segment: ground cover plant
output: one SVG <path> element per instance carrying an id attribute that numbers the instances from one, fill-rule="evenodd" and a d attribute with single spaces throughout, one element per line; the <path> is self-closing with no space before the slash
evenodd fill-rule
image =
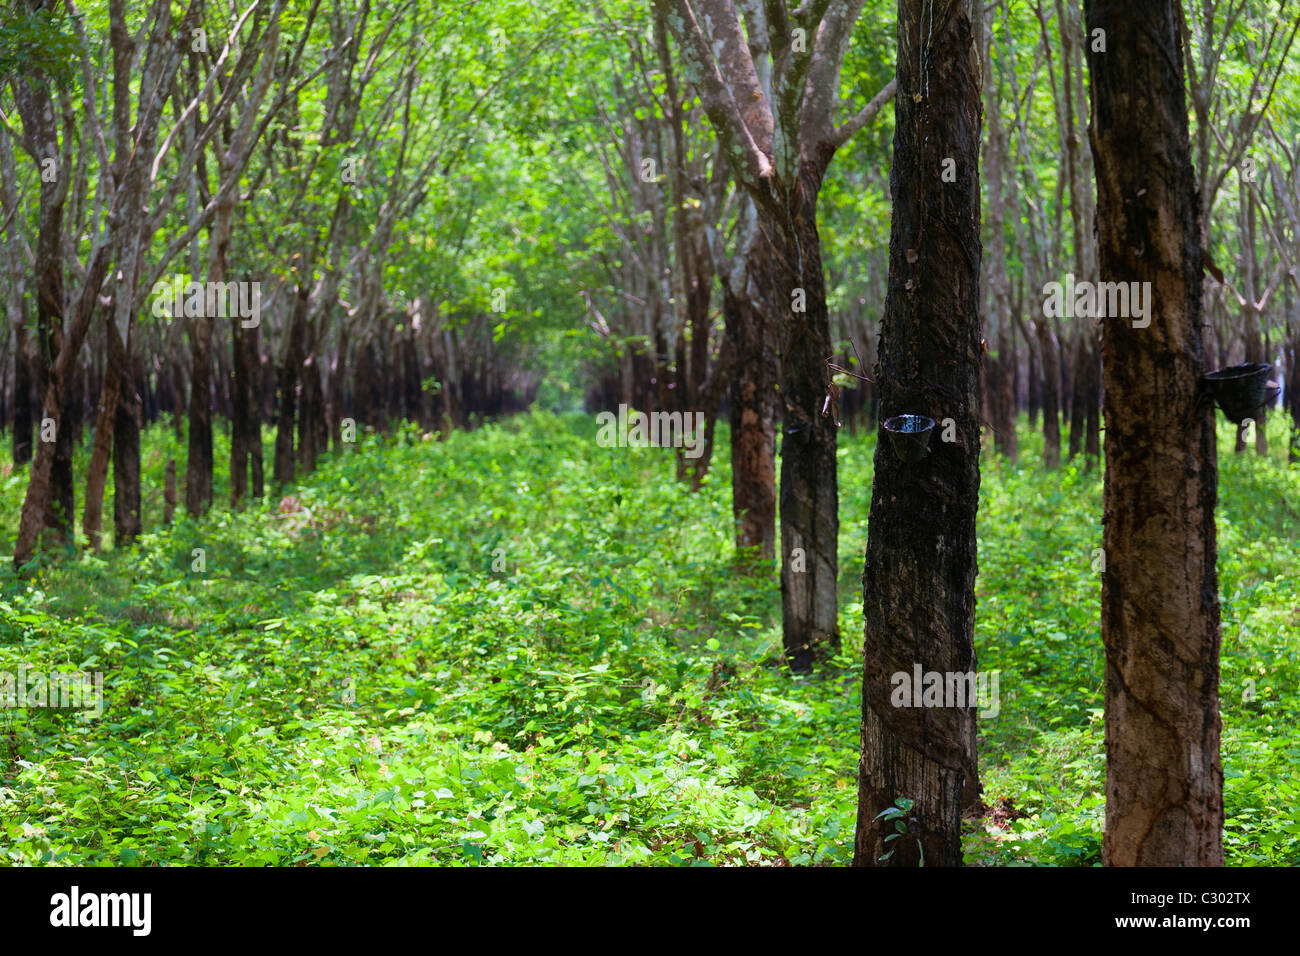
<path id="1" fill-rule="evenodd" d="M 331 458 L 281 498 L 152 531 L 127 547 L 46 560 L 27 577 L 0 570 L 0 672 L 27 667 L 104 672 L 103 716 L 39 709 L 0 710 L 0 855 L 7 863 L 365 865 L 412 864 L 847 864 L 852 854 L 860 709 L 861 601 L 842 601 L 843 653 L 811 678 L 781 668 L 779 590 L 774 574 L 733 574 L 726 454 L 697 494 L 675 479 L 672 456 L 663 450 L 599 448 L 591 416 L 534 413 L 440 439 L 412 427 Z M 1080 465 L 1047 472 L 1031 455 L 985 467 L 980 500 L 977 646 L 981 671 L 999 671 L 1000 709 L 978 726 L 985 815 L 964 821 L 963 853 L 968 865 L 1087 865 L 1099 863 L 1103 804 L 1102 655 L 1097 616 L 1100 478 Z M 1223 455 L 1220 508 L 1226 851 L 1230 865 L 1300 864 L 1300 746 L 1286 729 L 1297 719 L 1300 633 L 1300 475 L 1280 458 Z M 875 436 L 845 435 L 840 449 L 843 594 L 860 574 Z M 159 428 L 145 434 L 146 482 L 160 478 L 175 435 Z M 5 516 L 15 516 L 23 482 L 11 474 L 0 483 Z M 7 518 L 0 551 L 16 531 Z"/>

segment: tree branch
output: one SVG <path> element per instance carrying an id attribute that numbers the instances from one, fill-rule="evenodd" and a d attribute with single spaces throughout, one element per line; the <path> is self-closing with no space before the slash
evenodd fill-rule
<path id="1" fill-rule="evenodd" d="M 730 0 L 714 0 L 701 4 L 710 20 L 715 40 L 721 41 L 720 58 L 732 85 L 727 82 L 688 0 L 654 0 L 682 48 L 685 76 L 695 86 L 728 160 L 738 177 L 755 190 L 771 179 L 772 118 L 741 31 L 738 18 Z"/>
<path id="2" fill-rule="evenodd" d="M 841 127 L 833 131 L 830 140 L 831 144 L 836 150 L 856 133 L 874 120 L 886 103 L 892 100 L 896 92 L 896 78 L 893 78 L 877 93 L 875 97 Z"/>

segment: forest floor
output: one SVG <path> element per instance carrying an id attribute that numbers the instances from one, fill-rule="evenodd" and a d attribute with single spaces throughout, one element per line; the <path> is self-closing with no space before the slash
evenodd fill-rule
<path id="1" fill-rule="evenodd" d="M 862 634 L 860 578 L 870 496 L 874 437 L 841 436 L 841 657 L 811 678 L 792 677 L 770 663 L 780 644 L 777 576 L 745 577 L 732 568 L 726 430 L 703 492 L 694 495 L 675 480 L 668 450 L 597 448 L 593 418 L 532 413 L 436 442 L 411 429 L 328 461 L 289 493 L 239 513 L 219 505 L 208 518 L 149 533 L 131 550 L 60 557 L 22 580 L 8 570 L 26 472 L 0 475 L 0 673 L 103 672 L 104 714 L 32 707 L 0 710 L 0 863 L 333 865 L 525 863 L 844 864 L 851 859 L 856 802 Z M 980 722 L 979 757 L 988 815 L 968 821 L 966 860 L 973 865 L 1097 864 L 1103 815 L 1102 650 L 1099 633 L 1101 476 L 1071 465 L 1051 473 L 1040 467 L 1041 442 L 1022 419 L 1020 464 L 985 457 L 980 505 L 977 649 L 981 672 L 999 672 L 998 715 Z M 1281 422 L 1274 422 L 1271 458 L 1232 454 L 1229 425 L 1220 428 L 1219 576 L 1223 601 L 1222 705 L 1228 863 L 1300 865 L 1300 468 L 1287 468 Z M 159 528 L 165 459 L 184 460 L 183 444 L 165 427 L 144 436 L 145 527 Z"/>

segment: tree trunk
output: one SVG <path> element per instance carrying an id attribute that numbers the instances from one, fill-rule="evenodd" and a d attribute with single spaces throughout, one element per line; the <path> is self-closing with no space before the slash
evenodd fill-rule
<path id="1" fill-rule="evenodd" d="M 164 509 L 163 522 L 165 526 L 170 526 L 174 518 L 178 498 L 176 484 L 176 464 L 174 459 L 168 459 L 165 471 L 164 496 Z"/>
<path id="2" fill-rule="evenodd" d="M 690 459 L 678 453 L 678 478 L 690 481 L 694 491 L 699 489 L 710 466 L 713 448 L 713 435 L 721 392 L 720 369 L 714 369 L 714 379 L 709 379 L 709 347 L 711 326 L 710 305 L 714 278 L 712 271 L 705 266 L 706 256 L 693 250 L 688 265 L 688 275 L 684 278 L 686 324 L 690 331 L 689 344 L 684 333 L 678 336 L 677 359 L 679 376 L 678 393 L 684 412 L 693 417 L 697 411 L 705 415 L 705 429 L 703 450 L 697 458 Z M 683 242 L 688 245 L 695 241 L 692 235 Z M 718 365 L 724 364 L 720 355 Z"/>
<path id="3" fill-rule="evenodd" d="M 832 658 L 839 650 L 837 586 L 838 552 L 837 423 L 833 414 L 822 414 L 829 382 L 828 362 L 832 354 L 819 235 L 816 224 L 816 202 L 824 167 L 806 162 L 788 204 L 793 208 L 790 224 L 782 224 L 760 209 L 759 227 L 765 236 L 780 237 L 783 241 L 775 256 L 766 260 L 764 243 L 756 245 L 760 259 L 750 258 L 746 271 L 756 280 L 780 321 L 780 393 L 783 403 L 779 509 L 782 549 L 783 645 L 787 661 L 795 673 L 810 673 L 814 661 Z"/>
<path id="4" fill-rule="evenodd" d="M 261 499 L 264 494 L 264 480 L 262 426 L 264 419 L 261 396 L 262 368 L 263 364 L 260 340 L 261 334 L 260 325 L 248 331 L 245 340 L 247 355 L 245 362 L 245 370 L 248 375 L 248 397 L 249 405 L 246 440 L 250 464 L 251 497 Z"/>
<path id="5" fill-rule="evenodd" d="M 141 530 L 139 479 L 139 400 L 136 383 L 138 379 L 127 358 L 130 349 L 122 341 L 115 322 L 115 309 L 106 312 L 105 335 L 107 357 L 92 454 L 87 473 L 83 519 L 83 533 L 94 550 L 100 551 L 104 492 L 110 460 L 113 466 L 115 489 L 114 498 L 115 547 L 124 544 L 138 536 Z"/>
<path id="6" fill-rule="evenodd" d="M 1087 341 L 1087 329 L 1080 327 L 1075 335 L 1070 408 L 1070 426 L 1067 461 L 1072 461 L 1083 448 L 1083 440 L 1087 414 L 1087 383 L 1089 359 Z M 1083 319 L 1081 323 L 1089 320 Z"/>
<path id="7" fill-rule="evenodd" d="M 183 363 L 179 356 L 179 349 L 177 349 L 177 357 L 169 362 L 173 393 L 175 401 L 172 411 L 172 422 L 174 435 L 179 440 L 184 437 L 184 420 L 187 409 L 187 404 L 184 399 L 186 393 Z"/>
<path id="8" fill-rule="evenodd" d="M 28 463 L 32 458 L 34 425 L 32 394 L 35 385 L 26 329 L 20 326 L 15 331 L 14 341 L 15 357 L 12 446 L 12 460 L 15 467 Z"/>
<path id="9" fill-rule="evenodd" d="M 961 865 L 961 811 L 977 798 L 974 701 L 944 700 L 956 706 L 893 707 L 894 675 L 936 671 L 945 675 L 974 675 L 976 664 L 973 638 L 977 557 L 975 525 L 979 483 L 980 245 L 979 145 L 981 128 L 980 77 L 973 4 L 964 0 L 941 11 L 922 0 L 899 0 L 890 266 L 877 369 L 882 419 L 909 412 L 937 420 L 927 457 L 911 463 L 902 462 L 883 433 L 878 441 L 863 581 L 865 647 L 859 799 L 854 863 L 861 866 Z M 915 801 L 902 820 L 907 835 L 886 843 L 894 824 L 876 818 L 900 799 Z M 956 182 L 940 182 L 946 159 L 955 161 Z"/>
<path id="10" fill-rule="evenodd" d="M 337 350 L 332 362 L 330 374 L 331 386 L 328 400 L 330 435 L 330 447 L 336 454 L 345 448 L 342 441 L 342 421 L 346 414 L 346 386 L 348 370 L 347 360 L 349 344 L 349 335 L 346 316 L 341 325 Z"/>
<path id="11" fill-rule="evenodd" d="M 9 283 L 4 312 L 13 333 L 14 376 L 11 408 L 12 414 L 12 461 L 15 468 L 31 461 L 33 451 L 35 370 L 26 321 L 25 295 L 27 263 L 18 237 L 20 233 L 16 228 L 9 236 L 3 247 L 3 264 Z M 14 162 L 13 138 L 3 132 L 0 136 L 0 208 L 15 209 L 19 206 L 18 183 Z"/>
<path id="12" fill-rule="evenodd" d="M 990 311 L 986 324 L 990 348 L 996 348 L 996 357 L 986 356 L 991 401 L 990 420 L 993 428 L 995 449 L 1013 462 L 1018 458 L 1018 444 L 1015 429 L 1015 399 L 1014 384 L 1016 361 L 1012 323 L 1011 288 L 1008 270 L 1005 231 L 1007 196 L 1004 169 L 1007 150 L 1000 114 L 1000 87 L 990 54 L 991 30 L 985 29 L 982 36 L 977 38 L 981 51 L 983 95 L 987 108 L 987 133 L 984 144 L 985 173 L 989 194 L 987 207 L 990 254 L 985 260 Z"/>
<path id="13" fill-rule="evenodd" d="M 736 294 L 724 286 L 723 307 L 727 347 L 733 350 L 733 375 L 730 388 L 730 414 L 733 512 L 735 521 L 737 550 L 747 557 L 770 560 L 775 554 L 775 413 L 777 362 L 769 320 L 741 294 Z"/>
<path id="14" fill-rule="evenodd" d="M 1267 457 L 1268 452 L 1267 427 L 1268 405 L 1260 407 L 1256 413 L 1254 434 L 1256 455 L 1263 457 Z"/>
<path id="15" fill-rule="evenodd" d="M 88 465 L 83 510 L 83 533 L 88 543 L 95 552 L 100 552 L 102 522 L 103 500 L 112 451 L 114 420 L 117 410 L 120 381 L 116 367 L 110 358 L 105 370 L 97 412 L 91 457 Z M 109 335 L 117 334 L 112 327 L 112 310 L 106 310 L 109 327 L 107 331 Z"/>
<path id="16" fill-rule="evenodd" d="M 1178 4 L 1170 0 L 1084 0 L 1089 31 L 1105 30 L 1106 52 L 1089 49 L 1093 109 L 1091 131 L 1098 195 L 1097 223 L 1102 281 L 1150 282 L 1150 326 L 1134 329 L 1126 318 L 1108 318 L 1103 324 L 1105 446 L 1104 541 L 1106 560 L 1102 592 L 1102 632 L 1106 656 L 1106 818 L 1102 856 L 1104 865 L 1188 866 L 1223 865 L 1223 808 L 1218 685 L 1220 636 L 1215 518 L 1217 467 L 1213 407 L 1199 381 L 1205 370 L 1202 337 L 1202 260 L 1199 206 L 1189 148 Z"/>
<path id="17" fill-rule="evenodd" d="M 354 386 L 354 400 L 357 407 L 355 417 L 357 421 L 371 427 L 376 426 L 375 403 L 373 399 L 374 361 L 372 344 L 363 337 L 359 343 Z M 442 381 L 440 394 L 445 406 L 449 409 L 449 382 Z M 448 412 L 448 428 L 450 428 L 450 412 Z"/>
<path id="18" fill-rule="evenodd" d="M 1022 325 L 1021 331 L 1026 343 L 1026 364 L 1027 408 L 1028 424 L 1031 431 L 1037 428 L 1039 415 L 1042 405 L 1042 380 L 1038 354 L 1034 344 Z"/>
<path id="19" fill-rule="evenodd" d="M 1240 260 L 1242 265 L 1241 292 L 1245 299 L 1240 311 L 1245 351 L 1245 361 L 1249 363 L 1266 362 L 1259 311 L 1256 307 L 1257 295 L 1257 269 L 1255 249 L 1255 213 L 1252 194 L 1244 177 L 1239 177 L 1241 210 L 1238 218 L 1239 232 L 1238 243 L 1241 250 Z M 1264 437 L 1265 410 L 1262 406 L 1252 416 L 1238 426 L 1234 450 L 1235 454 L 1244 452 L 1251 437 L 1255 440 L 1257 453 L 1267 455 L 1267 443 Z"/>
<path id="20" fill-rule="evenodd" d="M 40 442 L 54 445 L 50 466 L 46 504 L 42 517 L 42 529 L 49 533 L 50 542 L 70 543 L 75 513 L 75 493 L 72 468 L 75 436 L 80 410 L 72 400 L 77 372 L 77 353 L 68 357 L 66 374 L 59 376 L 54 371 L 64 332 L 63 300 L 64 290 L 60 260 L 62 225 L 62 199 L 47 209 L 44 201 L 45 191 L 43 183 L 41 219 L 36 259 L 37 341 L 41 356 L 37 366 L 38 385 L 45 398 L 38 427 Z M 46 441 L 48 420 L 54 422 L 54 440 Z M 49 405 L 50 392 L 56 397 L 57 409 Z"/>
<path id="21" fill-rule="evenodd" d="M 1014 463 L 1018 458 L 1018 439 L 1015 428 L 1016 395 L 1014 386 L 1017 361 L 1012 328 L 1008 319 L 1004 317 L 999 328 L 998 337 L 995 383 L 996 388 L 994 422 L 996 450 Z"/>
<path id="22" fill-rule="evenodd" d="M 1043 460 L 1046 467 L 1052 469 L 1058 468 L 1060 464 L 1060 399 L 1061 387 L 1057 343 L 1047 318 L 1034 319 L 1035 330 L 1039 341 L 1042 364 L 1042 404 L 1044 447 Z"/>
<path id="23" fill-rule="evenodd" d="M 299 285 L 297 290 L 290 318 L 285 355 L 279 371 L 277 422 L 273 476 L 277 484 L 283 486 L 293 483 L 295 476 L 294 435 L 299 377 L 304 356 L 304 342 L 309 290 L 305 285 Z"/>
<path id="24" fill-rule="evenodd" d="M 1300 335 L 1289 336 L 1289 344 L 1285 350 L 1284 380 L 1284 403 L 1290 414 L 1290 423 L 1291 433 L 1288 445 L 1288 461 L 1291 465 L 1300 461 Z"/>
<path id="25" fill-rule="evenodd" d="M 194 319 L 190 327 L 192 359 L 186 480 L 186 508 L 191 517 L 200 517 L 210 508 L 212 497 L 213 459 L 211 361 L 213 319 L 205 315 Z"/>
<path id="26" fill-rule="evenodd" d="M 301 385 L 298 421 L 298 465 L 304 475 L 314 472 L 319 452 L 324 448 L 318 448 L 322 410 L 322 399 L 319 368 L 317 368 L 314 350 L 305 358 L 299 372 Z"/>
<path id="27" fill-rule="evenodd" d="M 70 401 L 81 341 L 75 342 L 76 350 L 65 354 L 64 330 L 63 237 L 63 213 L 71 176 L 41 177 L 33 285 L 37 310 L 36 347 L 37 351 L 36 380 L 42 406 L 37 426 L 39 440 L 47 455 L 37 448 L 15 552 L 15 567 L 26 562 L 43 531 L 50 531 L 52 540 L 70 541 L 75 505 L 72 469 L 73 442 L 79 409 L 72 408 Z M 23 134 L 32 155 L 53 160 L 64 155 L 59 143 L 57 106 L 47 83 L 33 83 L 20 75 L 12 83 L 15 103 L 23 125 Z M 54 425 L 53 441 L 47 441 L 47 419 Z M 55 369 L 60 358 L 64 363 L 61 369 Z"/>
<path id="28" fill-rule="evenodd" d="M 133 350 L 129 337 L 120 357 L 128 371 L 118 373 L 121 383 L 116 409 L 113 432 L 114 498 L 115 548 L 119 548 L 135 540 L 143 532 L 142 517 L 140 438 L 142 404 L 138 384 L 140 379 L 128 359 Z"/>
<path id="29" fill-rule="evenodd" d="M 1094 331 L 1091 335 L 1092 343 L 1089 350 L 1088 375 L 1086 394 L 1087 405 L 1085 429 L 1085 470 L 1090 472 L 1093 467 L 1099 463 L 1101 451 L 1100 438 L 1101 370 L 1100 365 L 1100 334 Z"/>
<path id="30" fill-rule="evenodd" d="M 699 491 L 709 470 L 715 445 L 715 428 L 722 397 L 732 374 L 732 367 L 729 350 L 720 353 L 710 376 L 698 388 L 695 400 L 691 403 L 690 410 L 702 412 L 704 416 L 703 452 L 690 464 L 692 490 Z"/>
<path id="31" fill-rule="evenodd" d="M 73 459 L 75 452 L 75 439 L 79 426 L 82 410 L 79 402 L 74 400 L 76 374 L 75 370 L 61 391 L 64 413 L 58 424 L 50 481 L 50 498 L 46 513 L 45 527 L 48 534 L 47 542 L 66 546 L 72 544 L 75 524 L 75 489 L 73 469 Z"/>
<path id="32" fill-rule="evenodd" d="M 57 434 L 64 414 L 61 384 L 69 374 L 83 343 L 93 315 L 99 290 L 107 268 L 106 247 L 100 246 L 95 250 L 86 269 L 85 281 L 72 326 L 62 341 L 57 358 L 49 364 L 43 388 L 43 406 L 46 415 L 52 418 Z M 46 526 L 53 493 L 53 475 L 57 443 L 41 441 L 36 448 L 21 513 L 13 560 L 14 569 L 20 569 L 31 560 L 42 531 Z"/>
<path id="33" fill-rule="evenodd" d="M 677 330 L 674 345 L 673 389 L 670 393 L 673 399 L 673 411 L 683 412 L 684 429 L 690 430 L 694 421 L 694 411 L 696 404 L 695 388 L 692 379 L 692 372 L 687 359 L 687 338 L 684 326 Z M 676 477 L 680 482 L 689 479 L 691 468 L 686 457 L 684 448 L 679 447 L 676 452 Z"/>
<path id="34" fill-rule="evenodd" d="M 230 323 L 232 341 L 231 422 L 231 442 L 229 467 L 231 508 L 239 508 L 248 492 L 249 460 L 250 452 L 249 445 L 253 436 L 250 424 L 252 405 L 251 387 L 253 380 L 249 351 L 245 339 L 247 331 L 238 316 L 233 316 Z"/>

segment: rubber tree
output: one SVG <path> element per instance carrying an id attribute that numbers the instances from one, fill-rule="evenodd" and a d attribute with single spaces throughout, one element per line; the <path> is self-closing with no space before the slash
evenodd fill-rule
<path id="1" fill-rule="evenodd" d="M 864 0 L 820 0 L 789 9 L 785 0 L 654 0 L 680 47 L 685 75 L 697 91 L 736 180 L 747 190 L 756 217 L 752 243 L 743 256 L 743 286 L 729 288 L 738 320 L 768 321 L 777 341 L 779 391 L 783 417 L 779 501 L 782 558 L 783 640 L 786 657 L 795 672 L 809 672 L 815 659 L 838 651 L 836 422 L 822 411 L 829 382 L 827 364 L 832 352 L 817 216 L 817 199 L 826 171 L 837 149 L 874 118 L 894 94 L 892 81 L 839 127 L 835 123 L 843 58 Z M 733 335 L 732 322 L 726 332 L 734 351 L 735 380 L 741 388 L 751 369 L 764 369 L 765 334 Z M 757 382 L 753 401 L 761 405 L 768 383 Z M 752 344 L 759 351 L 752 357 L 740 349 Z"/>
<path id="2" fill-rule="evenodd" d="M 1092 109 L 1090 137 L 1096 173 L 1099 264 L 1102 282 L 1146 283 L 1151 307 L 1144 318 L 1109 317 L 1103 321 L 1103 412 L 1105 420 L 1104 553 L 1101 624 L 1105 653 L 1106 819 L 1102 852 L 1103 865 L 1222 865 L 1223 788 L 1218 705 L 1220 626 L 1216 557 L 1217 458 L 1214 411 L 1200 380 L 1204 373 L 1201 210 L 1190 150 L 1180 30 L 1181 6 L 1173 0 L 1085 0 Z"/>
<path id="3" fill-rule="evenodd" d="M 62 343 L 66 338 L 65 315 L 68 306 L 62 258 L 64 242 L 65 216 L 74 159 L 72 144 L 75 134 L 59 121 L 71 118 L 66 93 L 57 89 L 38 69 L 31 73 L 9 77 L 17 113 L 22 122 L 21 145 L 40 172 L 37 230 L 30 285 L 36 302 L 35 382 L 43 404 L 38 424 L 39 445 L 54 445 L 47 473 L 33 463 L 32 480 L 41 475 L 50 485 L 36 497 L 41 501 L 37 533 L 49 532 L 50 540 L 71 543 L 75 501 L 72 460 L 75 435 L 68 419 L 72 413 L 68 378 L 59 379 L 54 393 L 57 408 L 49 404 L 50 386 Z M 33 14 L 48 13 L 54 5 L 42 0 L 29 0 L 25 7 Z M 65 367 L 70 376 L 75 362 L 75 354 Z"/>
<path id="4" fill-rule="evenodd" d="M 12 461 L 15 466 L 24 465 L 31 460 L 35 421 L 31 399 L 34 385 L 35 363 L 26 326 L 27 312 L 25 305 L 26 269 L 21 224 L 16 214 L 10 217 L 8 211 L 17 209 L 19 201 L 18 185 L 12 137 L 8 131 L 0 131 L 0 206 L 5 212 L 3 262 L 9 294 L 5 298 L 5 316 L 12 330 L 12 347 L 14 362 L 13 406 L 11 427 Z"/>
<path id="5" fill-rule="evenodd" d="M 941 9 L 924 0 L 898 0 L 898 45 L 889 277 L 875 374 L 882 421 L 900 414 L 926 415 L 937 422 L 926 457 L 903 462 L 883 433 L 877 446 L 863 580 L 865 643 L 858 812 L 854 859 L 857 866 L 961 865 L 961 811 L 977 797 L 974 694 L 944 706 L 895 706 L 896 675 L 916 672 L 974 676 L 974 582 L 978 563 L 975 528 L 979 484 L 981 339 L 979 301 L 981 261 L 979 159 L 982 122 L 978 0 L 961 0 Z M 880 817 L 901 802 L 909 807 L 903 818 Z M 900 823 L 907 833 L 890 842 Z"/>

